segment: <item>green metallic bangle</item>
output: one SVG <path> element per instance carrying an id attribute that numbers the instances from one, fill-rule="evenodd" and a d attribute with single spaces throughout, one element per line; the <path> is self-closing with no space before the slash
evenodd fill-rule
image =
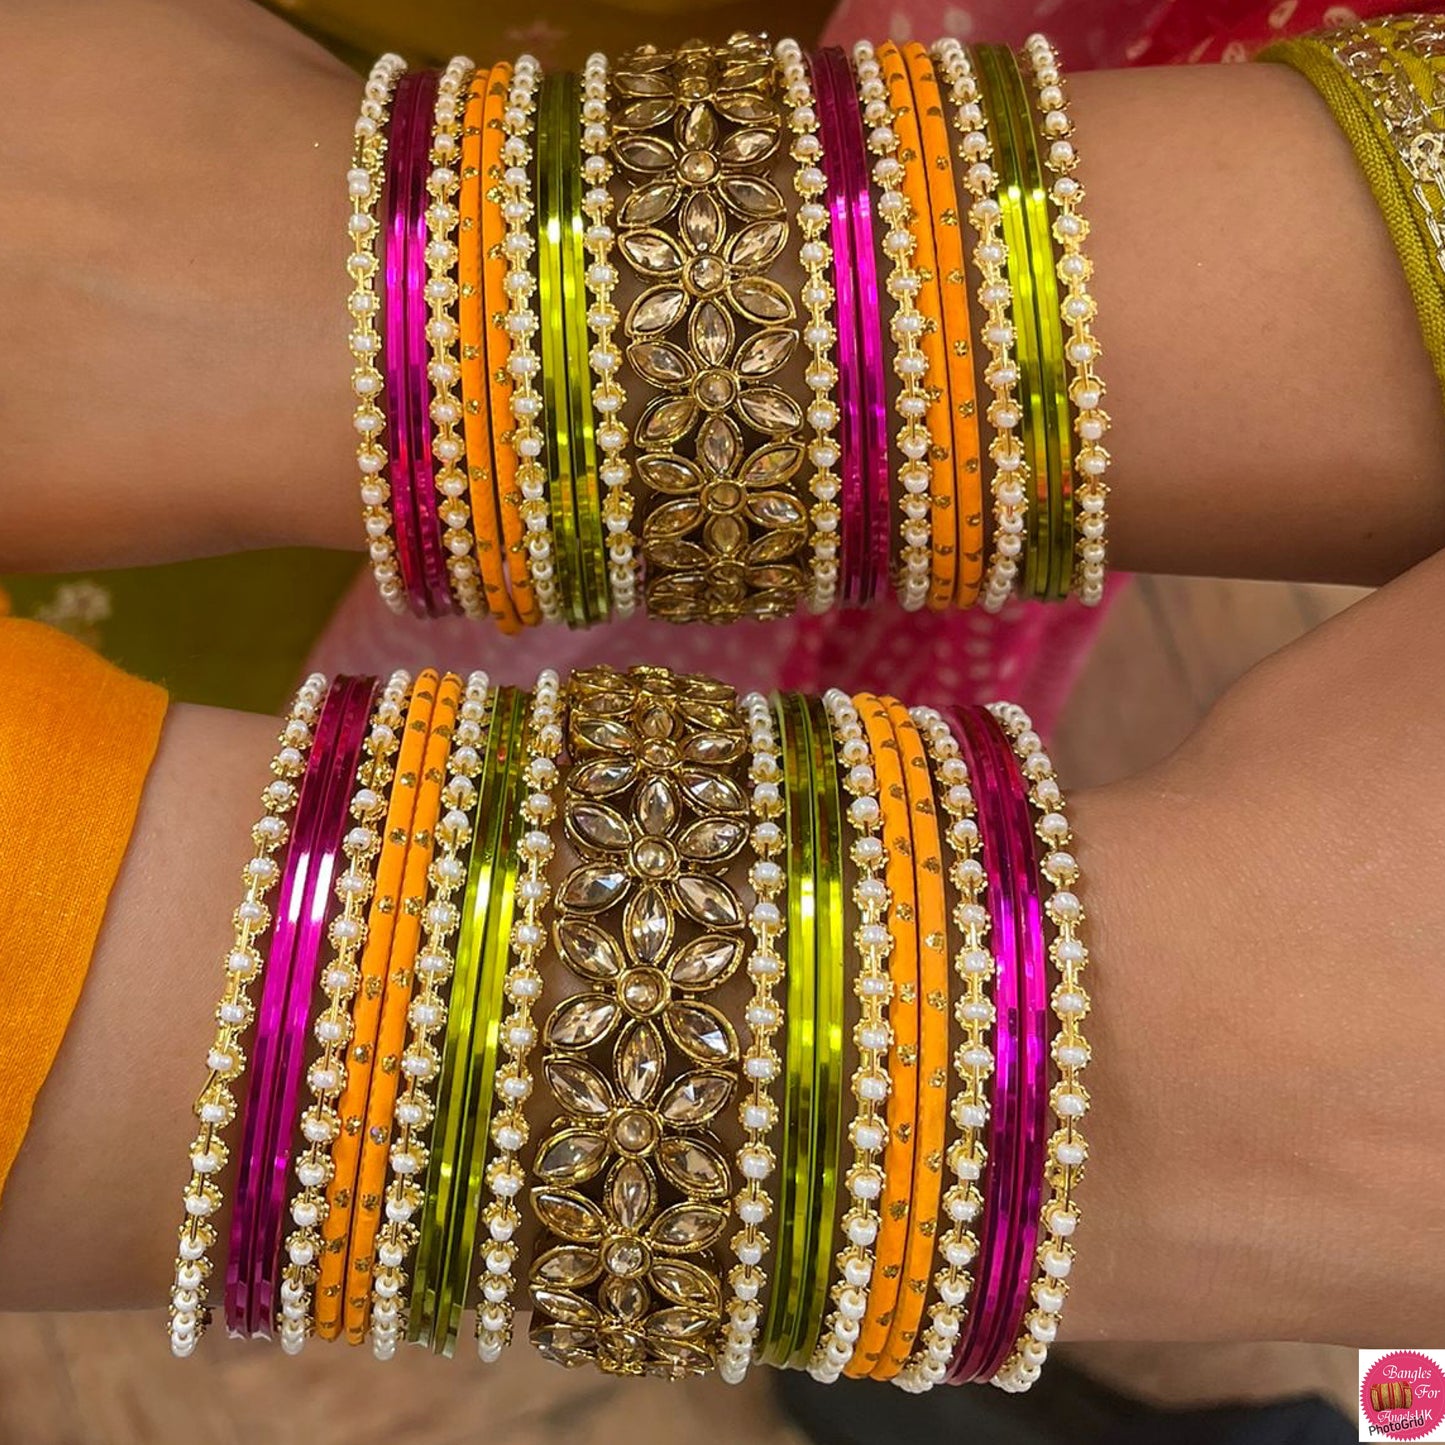
<path id="1" fill-rule="evenodd" d="M 816 981 L 813 1032 L 814 1055 L 815 1123 L 820 1135 L 810 1230 L 809 1293 L 794 1343 L 793 1366 L 805 1369 L 815 1354 L 822 1328 L 833 1264 L 843 1141 L 845 959 L 843 818 L 838 782 L 838 766 L 831 724 L 820 700 L 805 701 L 812 746 L 812 785 L 816 840 Z"/>
<path id="2" fill-rule="evenodd" d="M 583 592 L 575 499 L 575 443 L 567 401 L 566 308 L 563 265 L 564 181 L 570 158 L 567 148 L 567 92 L 565 75 L 548 74 L 543 77 L 537 111 L 537 204 L 535 213 L 543 422 L 549 478 L 549 502 L 555 532 L 557 578 L 564 614 L 570 626 L 586 626 L 587 618 Z"/>
<path id="3" fill-rule="evenodd" d="M 780 693 L 774 699 L 783 764 L 786 832 L 788 927 L 786 937 L 786 1075 L 783 1091 L 776 1212 L 778 1224 L 773 1285 L 762 1332 L 761 1357 L 780 1367 L 790 1362 L 803 1296 L 803 1280 L 808 1253 L 807 1229 L 813 1183 L 814 1051 L 816 920 L 815 825 L 811 783 L 811 749 L 805 713 L 796 694 Z"/>
<path id="4" fill-rule="evenodd" d="M 1031 476 L 1025 551 L 1019 577 L 1020 596 L 1039 596 L 1040 574 L 1047 571 L 1049 477 L 1043 376 L 1042 341 L 1035 290 L 1036 275 L 1031 262 L 1026 213 L 1025 179 L 1013 121 L 1014 97 L 1006 75 L 1015 63 L 1007 47 L 980 45 L 973 50 L 980 86 L 986 98 L 985 118 L 998 176 L 997 194 L 1006 249 L 1015 338 L 1015 357 L 1019 374 L 1018 392 L 1023 416 L 1020 432 Z"/>
<path id="5" fill-rule="evenodd" d="M 602 527 L 601 490 L 592 387 L 586 282 L 587 253 L 584 238 L 581 91 L 576 75 L 559 76 L 559 88 L 565 93 L 562 234 L 562 251 L 567 394 L 574 453 L 574 496 L 584 611 L 589 622 L 607 621 L 610 610 L 606 539 Z"/>
<path id="6" fill-rule="evenodd" d="M 434 1351 L 450 1357 L 454 1351 L 471 1276 L 487 1155 L 487 1145 L 503 1012 L 503 993 L 518 866 L 514 840 L 523 780 L 519 760 L 527 696 L 516 688 L 501 689 L 494 705 L 495 726 L 491 762 L 478 823 L 489 832 L 489 856 L 483 870 L 472 860 L 461 937 L 477 954 L 474 1020 L 469 1035 L 469 1050 L 461 1061 L 465 1068 L 458 1153 L 452 1175 L 451 1202 L 442 1255 L 443 1263 L 430 1340 Z"/>
<path id="7" fill-rule="evenodd" d="M 1020 261 L 1030 276 L 1038 359 L 1037 382 L 1042 464 L 1033 477 L 1038 523 L 1025 574 L 1025 594 L 1040 599 L 1067 596 L 1072 574 L 1072 528 L 1063 531 L 1063 498 L 1067 477 L 1071 477 L 1071 449 L 1068 443 L 1069 419 L 1063 331 L 1047 197 L 1028 95 L 1014 51 L 996 46 L 993 59 L 1004 102 L 1002 111 L 1010 133 L 1022 204 L 1021 225 L 1026 247 Z M 1063 591 L 1056 592 L 1056 572 L 1062 564 Z"/>
<path id="8" fill-rule="evenodd" d="M 432 1342 L 434 1338 L 448 1217 L 455 1180 L 458 1139 L 461 1125 L 462 1098 L 460 1062 L 469 1054 L 477 1004 L 476 987 L 481 942 L 478 928 L 493 863 L 492 821 L 498 775 L 496 756 L 504 709 L 500 697 L 494 701 L 482 751 L 483 771 L 477 782 L 478 810 L 473 824 L 465 886 L 459 906 L 459 924 L 444 1037 L 438 1071 L 407 1326 L 408 1340 Z"/>
<path id="9" fill-rule="evenodd" d="M 1000 61 L 1014 99 L 1011 114 L 1025 172 L 1025 208 L 1042 354 L 1042 383 L 1048 463 L 1049 533 L 1048 557 L 1039 559 L 1039 597 L 1062 602 L 1071 594 L 1074 557 L 1074 491 L 1072 425 L 1065 349 L 1066 339 L 1046 175 L 1040 149 L 1039 119 L 1030 85 L 1024 80 L 1017 53 L 1009 50 L 1007 63 Z"/>

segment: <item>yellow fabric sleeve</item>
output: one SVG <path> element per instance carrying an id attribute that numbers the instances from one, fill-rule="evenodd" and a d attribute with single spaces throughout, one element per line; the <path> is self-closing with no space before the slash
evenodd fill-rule
<path id="1" fill-rule="evenodd" d="M 32 622 L 0 617 L 0 671 L 8 703 L 0 713 L 0 967 L 0 1194 L 26 1134 L 35 1100 L 51 1068 L 84 983 L 109 896 L 128 845 L 144 783 L 158 744 L 167 704 L 164 690 L 126 675 L 65 634 Z"/>
<path id="2" fill-rule="evenodd" d="M 1436 260 L 1425 217 L 1417 207 L 1395 147 L 1370 99 L 1320 38 L 1308 37 L 1272 44 L 1255 58 L 1291 67 L 1306 77 L 1325 102 L 1354 151 L 1394 243 L 1412 295 L 1423 340 L 1445 399 L 1445 279 Z"/>

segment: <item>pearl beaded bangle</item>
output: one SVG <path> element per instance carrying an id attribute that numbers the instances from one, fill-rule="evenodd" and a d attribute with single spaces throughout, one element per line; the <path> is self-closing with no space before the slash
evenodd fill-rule
<path id="1" fill-rule="evenodd" d="M 612 609 L 617 617 L 629 617 L 636 611 L 638 576 L 632 520 L 635 502 L 631 488 L 631 468 L 627 458 L 629 434 L 621 419 L 627 399 L 619 378 L 622 356 L 614 336 L 621 317 L 613 299 L 619 275 L 611 257 L 615 239 L 612 221 L 615 207 L 610 186 L 612 175 L 608 61 L 596 52 L 587 59 L 582 78 L 583 213 L 586 219 L 584 240 L 589 260 L 585 275 L 588 299 L 587 320 L 594 342 L 588 358 L 595 377 L 591 402 L 596 415 L 596 440 L 600 455 L 599 477 L 604 488 L 602 511 Z"/>
<path id="2" fill-rule="evenodd" d="M 812 396 L 805 414 L 813 435 L 806 452 L 813 470 L 808 483 L 812 499 L 811 584 L 805 601 L 812 612 L 827 612 L 836 602 L 839 572 L 838 446 L 833 434 L 839 421 L 835 393 L 838 376 L 831 357 L 836 331 L 830 316 L 836 297 L 828 276 L 834 257 L 829 241 L 829 213 L 822 200 L 828 185 L 814 94 L 808 68 L 796 40 L 782 39 L 774 48 L 793 138 L 789 153 L 796 166 L 791 183 L 799 199 L 798 222 L 801 238 L 799 257 L 805 277 L 800 298 L 809 320 L 803 334 L 812 356 L 804 377 Z"/>
<path id="3" fill-rule="evenodd" d="M 927 600 L 932 570 L 931 471 L 928 461 L 934 442 L 927 424 L 929 404 L 925 382 L 927 363 L 919 344 L 925 322 L 915 305 L 921 282 L 913 263 L 916 219 L 902 190 L 903 168 L 897 154 L 899 142 L 887 90 L 872 44 L 860 40 L 853 53 L 869 149 L 876 155 L 872 178 L 880 191 L 878 212 L 887 228 L 882 247 L 892 263 L 887 289 L 895 307 L 889 329 L 896 346 L 894 368 L 901 382 L 895 408 L 902 425 L 895 439 L 902 457 L 898 475 L 901 486 L 901 545 L 896 583 L 900 603 L 907 611 L 919 610 Z"/>
<path id="4" fill-rule="evenodd" d="M 779 946 L 785 931 L 784 914 L 779 902 L 786 894 L 783 830 L 778 822 L 784 811 L 778 737 L 770 703 L 756 692 L 740 700 L 750 732 L 753 824 L 750 839 L 757 858 L 748 874 L 756 899 L 748 917 L 754 941 L 746 967 L 754 986 L 746 1016 L 752 1037 L 741 1070 L 750 1087 L 739 1108 L 745 1142 L 735 1156 L 742 1185 L 733 1205 L 741 1227 L 731 1240 L 737 1263 L 727 1276 L 731 1294 L 717 1369 L 725 1383 L 741 1383 L 751 1365 L 760 1318 L 758 1301 L 768 1280 L 763 1264 L 770 1240 L 762 1230 L 772 1206 L 765 1187 L 778 1162 L 768 1142 L 779 1115 L 772 1085 L 780 1064 L 774 1038 L 784 1025 L 784 1010 L 772 992 L 785 971 Z"/>
<path id="5" fill-rule="evenodd" d="M 346 263 L 352 287 L 347 304 L 352 327 L 348 340 L 353 362 L 350 386 L 357 399 L 352 421 L 359 438 L 357 451 L 363 519 L 371 567 L 382 598 L 393 612 L 406 612 L 407 603 L 397 566 L 390 487 L 385 474 L 387 454 L 382 438 L 387 423 L 383 407 L 383 379 L 376 363 L 382 344 L 375 320 L 381 303 L 377 292 L 379 212 L 387 139 L 385 124 L 392 93 L 406 65 L 398 55 L 387 53 L 376 62 L 366 82 L 360 114 L 355 126 L 352 165 L 346 178 L 352 210 L 347 223 L 352 247 Z"/>
<path id="6" fill-rule="evenodd" d="M 377 703 L 349 811 L 355 823 L 342 840 L 347 866 L 337 879 L 334 891 L 342 910 L 327 930 L 333 953 L 320 978 L 326 1002 L 311 1028 L 320 1052 L 305 1075 L 312 1102 L 300 1119 L 303 1144 L 293 1168 L 299 1185 L 288 1211 L 295 1227 L 285 1243 L 287 1262 L 282 1271 L 283 1286 L 288 1285 L 276 1325 L 282 1347 L 289 1355 L 301 1351 L 312 1325 L 312 1297 L 322 1245 L 320 1228 L 328 1208 L 324 1191 L 332 1176 L 331 1147 L 341 1127 L 336 1105 L 346 1081 L 346 1053 L 351 1034 L 350 1006 L 359 982 L 358 960 L 366 938 L 365 910 L 375 885 L 375 864 L 382 843 L 376 827 L 384 816 L 410 679 L 404 671 L 393 674 Z"/>
<path id="7" fill-rule="evenodd" d="M 256 942 L 270 928 L 272 913 L 266 902 L 282 872 L 275 855 L 290 842 L 290 821 L 314 736 L 312 732 L 327 685 L 323 675 L 312 673 L 298 690 L 280 735 L 280 747 L 269 766 L 273 777 L 262 794 L 264 813 L 250 831 L 256 852 L 243 869 L 244 893 L 233 917 L 234 937 L 225 962 L 225 985 L 216 1011 L 217 1029 L 207 1055 L 208 1077 L 192 1109 L 201 1126 L 190 1149 L 191 1174 L 183 1192 L 184 1216 L 180 1228 L 169 1315 L 171 1353 L 180 1358 L 189 1357 L 210 1321 L 204 1293 L 213 1268 L 209 1253 L 217 1241 L 212 1220 L 224 1203 L 218 1179 L 231 1156 L 223 1134 L 236 1117 L 235 1087 L 247 1068 L 240 1038 L 256 1013 L 249 988 L 261 976 L 263 961 Z"/>
<path id="8" fill-rule="evenodd" d="M 537 962 L 548 942 L 543 916 L 551 892 L 546 870 L 555 850 L 549 830 L 557 812 L 553 792 L 558 780 L 557 759 L 562 749 L 566 706 L 556 672 L 544 670 L 537 679 L 527 726 L 526 793 L 520 811 L 522 873 L 516 888 L 522 916 L 514 923 L 509 941 L 512 955 L 503 986 L 512 1010 L 501 1023 L 501 1039 L 505 1061 L 498 1070 L 495 1089 L 498 1104 L 491 1131 L 495 1152 L 485 1171 L 489 1200 L 482 1214 L 488 1237 L 483 1246 L 476 1325 L 478 1354 L 484 1363 L 496 1362 L 510 1338 L 515 1305 L 517 1245 L 515 1237 L 522 1220 L 516 1201 L 527 1181 L 518 1157 L 529 1136 L 523 1108 L 533 1086 L 529 1061 L 537 1036 L 532 1010 L 543 989 Z"/>
<path id="9" fill-rule="evenodd" d="M 447 1008 L 444 991 L 453 966 L 447 943 L 459 923 L 459 909 L 450 899 L 465 880 L 466 867 L 461 858 L 476 825 L 470 811 L 475 806 L 476 790 L 472 781 L 482 769 L 481 753 L 459 724 L 453 732 L 447 760 L 448 795 L 468 797 L 466 806 L 450 806 L 435 827 L 438 850 L 428 870 L 429 894 L 423 913 L 423 940 L 414 965 L 421 982 L 408 1010 L 409 1037 L 399 1065 L 405 1084 L 395 1107 L 395 1125 L 389 1159 L 390 1180 L 385 1193 L 385 1221 L 377 1236 L 373 1270 L 371 1323 L 373 1352 L 378 1359 L 392 1359 L 404 1324 L 407 1258 L 417 1239 L 413 1218 L 421 1203 L 418 1179 L 425 1171 L 427 1150 L 419 1135 L 433 1115 L 429 1086 L 436 1076 L 439 1056 L 431 1038 L 445 1025 Z M 465 701 L 490 708 L 489 679 L 479 671 L 468 678 Z"/>
<path id="10" fill-rule="evenodd" d="M 1097 306 L 1087 287 L 1093 268 L 1082 248 L 1090 230 L 1080 211 L 1085 189 L 1074 173 L 1078 163 L 1065 88 L 1054 49 L 1042 35 L 1034 33 L 1023 47 L 1033 75 L 1045 146 L 1042 160 L 1053 178 L 1047 195 L 1054 213 L 1053 234 L 1060 248 L 1054 268 L 1065 293 L 1061 302 L 1061 318 L 1066 329 L 1065 356 L 1072 370 L 1069 392 L 1079 444 L 1073 461 L 1078 475 L 1076 498 L 1078 513 L 1074 588 L 1084 605 L 1095 606 L 1102 600 L 1106 570 L 1106 502 L 1108 489 L 1104 480 L 1110 458 L 1102 443 L 1110 423 L 1102 404 L 1105 389 L 1093 366 L 1101 350 L 1091 328 Z"/>
<path id="11" fill-rule="evenodd" d="M 899 1302 L 907 1238 L 911 1222 L 912 1188 L 917 1157 L 920 1011 L 918 913 L 911 829 L 901 763 L 885 704 L 876 694 L 859 692 L 853 700 L 869 751 L 868 762 L 877 779 L 873 795 L 880 812 L 879 833 L 886 851 L 879 864 L 879 875 L 887 890 L 890 947 L 882 963 L 890 983 L 886 1014 L 890 1045 L 882 1055 L 874 1091 L 886 1097 L 878 1101 L 882 1138 L 877 1237 L 873 1248 L 874 1276 L 859 1325 L 859 1338 L 845 1372 L 850 1378 L 869 1378 L 879 1365 Z"/>
<path id="12" fill-rule="evenodd" d="M 1049 1096 L 1058 1124 L 1048 1143 L 1044 1180 L 1050 1192 L 1040 1211 L 1044 1234 L 1036 1251 L 1038 1273 L 1032 1286 L 1033 1308 L 1026 1314 L 1021 1335 L 992 1383 L 1018 1393 L 1035 1383 L 1055 1337 L 1074 1257 L 1072 1241 L 1080 1217 L 1073 1197 L 1087 1157 L 1087 1146 L 1079 1127 L 1090 1099 L 1078 1076 L 1092 1056 L 1079 1024 L 1091 1006 L 1081 978 L 1089 956 L 1079 933 L 1086 917 L 1076 889 L 1081 875 L 1071 847 L 1072 833 L 1064 811 L 1065 803 L 1049 757 L 1023 708 L 1001 703 L 990 709 L 1010 740 L 1030 784 L 1029 799 L 1036 816 L 1035 827 L 1044 849 L 1041 870 L 1051 887 L 1043 908 L 1055 932 L 1047 951 L 1058 977 L 1050 1002 L 1058 1025 L 1050 1050 L 1059 1077 Z"/>
<path id="13" fill-rule="evenodd" d="M 884 698 L 901 765 L 911 827 L 911 854 L 917 903 L 918 967 L 918 1088 L 913 1175 L 903 1277 L 881 1359 L 873 1371 L 873 1379 L 893 1379 L 907 1363 L 920 1331 L 931 1280 L 942 1193 L 947 1139 L 951 985 L 948 953 L 947 912 L 941 864 L 942 850 L 936 796 L 925 743 L 909 713 L 895 697 Z"/>
<path id="14" fill-rule="evenodd" d="M 878 1110 L 889 1089 L 884 1066 L 893 1037 L 885 1012 L 893 991 L 886 965 L 894 941 L 887 923 L 891 900 L 882 877 L 888 853 L 879 834 L 881 818 L 872 753 L 853 700 L 835 689 L 823 698 L 835 739 L 841 777 L 851 800 L 846 813 L 853 835 L 850 853 L 856 872 L 852 898 L 861 920 L 854 937 L 859 963 L 853 990 L 861 1008 L 854 1035 L 860 1061 L 851 1081 L 857 1109 L 849 1133 L 854 1159 L 845 1177 L 850 1202 L 842 1220 L 845 1242 L 833 1263 L 838 1277 L 831 1294 L 834 1304 L 809 1364 L 809 1374 L 823 1384 L 836 1381 L 853 1356 L 872 1281 L 879 1201 L 885 1180 L 878 1160 L 887 1138 Z"/>
<path id="15" fill-rule="evenodd" d="M 555 570 L 555 553 L 548 499 L 548 477 L 542 458 L 544 443 L 538 423 L 543 405 L 535 384 L 540 365 L 533 344 L 540 324 L 533 302 L 537 284 L 530 268 L 535 246 L 530 231 L 535 205 L 529 168 L 533 159 L 532 136 L 540 69 L 534 57 L 522 55 L 514 68 L 502 124 L 507 138 L 503 144 L 502 207 L 507 226 L 504 248 L 507 261 L 505 287 L 509 304 L 507 327 L 511 348 L 506 365 L 512 381 L 510 404 L 514 426 L 509 441 L 517 456 L 517 481 L 523 497 L 520 509 L 526 530 L 527 571 L 545 619 L 558 622 L 563 615 Z"/>
<path id="16" fill-rule="evenodd" d="M 433 482 L 437 493 L 437 511 L 453 600 L 467 617 L 479 618 L 488 614 L 473 553 L 467 458 L 461 426 L 463 415 L 457 389 L 461 376 L 458 355 L 459 326 L 455 314 L 457 299 L 457 245 L 461 112 L 475 66 L 466 56 L 456 56 L 449 63 L 438 82 L 429 159 L 432 168 L 426 184 L 432 200 L 425 213 L 430 240 L 426 250 L 428 276 L 424 293 L 429 312 L 426 333 L 430 348 L 430 418 L 434 426 L 430 450 L 436 464 Z"/>

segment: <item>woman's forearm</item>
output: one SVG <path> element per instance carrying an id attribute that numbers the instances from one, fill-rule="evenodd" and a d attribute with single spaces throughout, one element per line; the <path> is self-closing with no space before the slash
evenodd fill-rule
<path id="1" fill-rule="evenodd" d="M 1439 1135 L 1445 1112 L 1428 1083 L 1444 1040 L 1445 983 L 1437 966 L 1445 903 L 1434 884 L 1445 861 L 1436 709 L 1445 657 L 1416 647 L 1445 590 L 1445 561 L 1425 565 L 1249 675 L 1176 756 L 1142 777 L 1072 801 L 1090 919 L 1091 1165 L 1079 1197 L 1085 1220 L 1066 1328 L 1075 1338 L 1425 1338 L 1439 1311 L 1425 1261 L 1445 1232 Z M 169 723 L 83 998 L 0 1208 L 0 1308 L 140 1305 L 163 1298 L 199 1080 L 241 866 L 276 726 L 267 719 L 178 707 Z M 550 992 L 566 972 L 549 958 L 542 969 Z"/>
<path id="2" fill-rule="evenodd" d="M 0 242 L 0 346 L 6 450 L 0 569 L 62 569 L 159 560 L 279 543 L 360 549 L 345 341 L 345 172 L 359 84 L 340 64 L 245 0 L 196 7 L 128 0 L 118 6 L 20 7 L 0 69 L 10 104 L 0 130 L 0 205 L 12 220 Z M 1072 81 L 1111 418 L 1111 556 L 1125 570 L 1380 583 L 1445 543 L 1445 418 L 1397 258 L 1349 147 L 1306 81 L 1281 67 L 1234 66 L 1078 75 Z M 77 98 L 57 111 L 46 98 L 59 92 Z"/>

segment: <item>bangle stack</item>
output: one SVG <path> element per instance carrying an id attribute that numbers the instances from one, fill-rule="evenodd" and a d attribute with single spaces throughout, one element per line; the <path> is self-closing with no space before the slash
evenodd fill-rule
<path id="1" fill-rule="evenodd" d="M 1017 53 L 999 46 L 857 44 L 851 55 L 738 34 L 719 46 L 646 47 L 545 78 L 531 56 L 480 71 L 459 56 L 442 72 L 412 72 L 384 56 L 367 82 L 351 171 L 351 343 L 364 525 L 375 577 L 388 606 L 422 615 L 491 616 L 504 631 L 546 619 L 585 628 L 638 609 L 675 621 L 766 618 L 866 604 L 889 587 L 903 608 L 1001 607 L 1012 595 L 1098 604 L 1105 589 L 1107 432 L 1074 127 L 1055 51 L 1037 34 Z M 985 321 L 975 346 L 970 291 Z"/>
<path id="2" fill-rule="evenodd" d="M 1014 1391 L 1034 1382 L 1055 1334 L 1073 1264 L 1087 1111 L 1083 918 L 1071 825 L 1049 756 L 1019 708 L 909 712 L 888 696 L 738 696 L 713 679 L 641 667 L 542 675 L 531 694 L 449 674 L 306 680 L 286 722 L 245 877 L 193 1144 L 171 1305 L 171 1348 L 188 1356 L 203 1331 L 231 1122 L 240 1124 L 223 1300 L 230 1331 L 300 1349 L 311 1335 L 365 1342 L 386 1360 L 407 1340 L 449 1356 L 472 1309 L 481 1360 L 504 1353 L 524 1276 L 535 1346 L 551 1359 L 617 1374 L 742 1378 L 755 1361 L 924 1389 L 943 1381 L 988 1380 Z M 537 1225 L 524 1259 L 524 1210 Z"/>

